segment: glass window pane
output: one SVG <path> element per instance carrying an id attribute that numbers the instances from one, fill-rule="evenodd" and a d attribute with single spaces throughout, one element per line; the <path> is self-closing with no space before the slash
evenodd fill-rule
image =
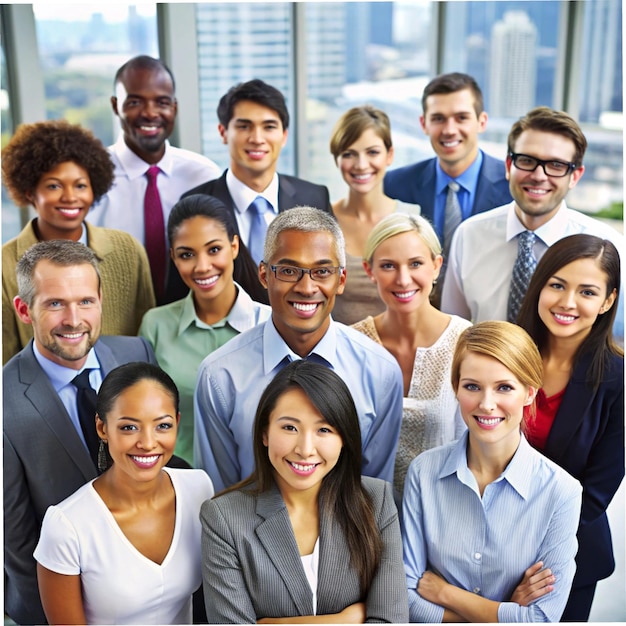
<path id="1" fill-rule="evenodd" d="M 200 3 L 196 5 L 200 101 L 201 105 L 202 151 L 225 169 L 229 163 L 228 152 L 217 130 L 218 121 L 216 111 L 219 98 L 235 84 L 257 78 L 261 79 L 274 86 L 284 94 L 291 114 L 294 106 L 292 26 L 292 5 L 286 2 L 268 3 L 230 3 Z M 294 172 L 293 137 L 290 137 L 280 156 L 278 170 L 287 174 Z"/>
<path id="2" fill-rule="evenodd" d="M 306 49 L 308 78 L 307 91 L 307 136 L 302 138 L 309 151 L 308 168 L 302 175 L 315 182 L 329 186 L 332 201 L 346 196 L 346 185 L 339 174 L 329 150 L 329 142 L 334 124 L 342 113 L 353 106 L 371 104 L 385 111 L 390 116 L 395 152 L 394 167 L 426 158 L 432 154 L 429 142 L 421 130 L 419 116 L 421 95 L 431 66 L 432 4 L 431 0 L 407 0 L 394 2 L 306 3 Z"/>
<path id="3" fill-rule="evenodd" d="M 128 4 L 61 4 L 40 2 L 33 4 L 39 49 L 45 84 L 47 119 L 64 118 L 73 123 L 78 123 L 90 129 L 107 145 L 114 142 L 117 131 L 110 103 L 115 71 L 130 57 L 140 54 L 158 56 L 156 3 Z"/>

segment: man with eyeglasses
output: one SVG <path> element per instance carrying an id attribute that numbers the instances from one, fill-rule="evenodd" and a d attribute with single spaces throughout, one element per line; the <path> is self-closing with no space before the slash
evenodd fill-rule
<path id="1" fill-rule="evenodd" d="M 469 218 L 459 226 L 452 240 L 446 280 L 443 289 L 441 307 L 444 312 L 459 315 L 476 322 L 491 319 L 515 321 L 525 291 L 515 279 L 522 254 L 523 242 L 527 242 L 529 274 L 548 247 L 562 238 L 577 233 L 589 233 L 612 241 L 619 250 L 623 250 L 624 239 L 616 230 L 598 220 L 567 208 L 565 198 L 570 189 L 574 188 L 584 173 L 583 157 L 588 143 L 575 119 L 565 113 L 545 107 L 536 107 L 515 123 L 508 136 L 508 155 L 506 161 L 506 173 L 513 202 Z M 623 339 L 623 309 L 621 298 L 614 333 Z"/>
<path id="2" fill-rule="evenodd" d="M 272 314 L 269 320 L 237 336 L 205 358 L 199 369 L 194 402 L 195 412 L 195 465 L 207 471 L 217 491 L 230 486 L 249 475 L 254 468 L 252 431 L 257 405 L 263 391 L 278 371 L 292 360 L 306 358 L 330 367 L 345 381 L 352 393 L 359 417 L 363 447 L 362 474 L 392 481 L 395 456 L 402 415 L 403 384 L 401 371 L 394 357 L 380 346 L 355 330 L 332 320 L 331 315 L 336 295 L 342 293 L 345 282 L 345 247 L 342 232 L 334 218 L 323 211 L 310 207 L 296 207 L 279 214 L 268 227 L 259 274 L 260 281 L 267 287 Z"/>

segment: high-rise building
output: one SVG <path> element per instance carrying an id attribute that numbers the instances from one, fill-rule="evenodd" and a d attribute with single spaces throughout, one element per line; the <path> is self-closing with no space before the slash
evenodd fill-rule
<path id="1" fill-rule="evenodd" d="M 507 118 L 515 118 L 523 115 L 535 104 L 536 75 L 537 29 L 524 11 L 507 11 L 502 20 L 494 23 L 491 36 L 491 54 L 489 111 L 492 116 Z"/>

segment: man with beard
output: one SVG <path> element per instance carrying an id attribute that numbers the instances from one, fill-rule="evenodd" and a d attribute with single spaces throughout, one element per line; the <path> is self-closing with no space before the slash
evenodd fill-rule
<path id="1" fill-rule="evenodd" d="M 161 304 L 168 300 L 165 294 L 165 281 L 169 258 L 166 234 L 167 221 L 172 208 L 184 192 L 206 181 L 219 177 L 222 171 L 213 161 L 196 153 L 171 146 L 167 140 L 173 131 L 177 112 L 174 77 L 169 69 L 162 61 L 143 55 L 131 59 L 119 68 L 114 79 L 115 94 L 110 98 L 113 111 L 119 119 L 122 132 L 116 143 L 109 148 L 115 167 L 115 181 L 113 187 L 89 213 L 89 222 L 96 225 L 120 229 L 130 233 L 146 246 L 151 267 L 157 303 Z"/>
<path id="2" fill-rule="evenodd" d="M 22 624 L 42 624 L 46 621 L 39 597 L 33 552 L 39 536 L 42 519 L 48 506 L 59 503 L 81 486 L 98 475 L 96 459 L 98 452 L 95 424 L 95 407 L 91 403 L 91 411 L 83 410 L 79 377 L 87 379 L 92 397 L 109 371 L 122 364 L 133 361 L 157 362 L 146 339 L 134 337 L 100 337 L 102 298 L 97 258 L 92 250 L 80 243 L 68 240 L 52 240 L 35 244 L 27 250 L 17 265 L 18 293 L 13 302 L 22 322 L 33 325 L 34 338 L 3 367 L 4 511 L 5 612 L 16 622 Z"/>

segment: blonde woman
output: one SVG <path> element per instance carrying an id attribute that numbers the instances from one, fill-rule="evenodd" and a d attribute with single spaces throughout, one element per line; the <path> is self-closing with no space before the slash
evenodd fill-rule
<path id="1" fill-rule="evenodd" d="M 403 418 L 394 473 L 394 483 L 397 493 L 401 494 L 407 469 L 413 458 L 425 450 L 455 440 L 464 429 L 457 410 L 457 402 L 449 382 L 452 357 L 458 336 L 471 323 L 462 318 L 442 313 L 431 304 L 430 295 L 439 274 L 442 262 L 441 247 L 433 228 L 425 218 L 396 213 L 381 220 L 368 237 L 364 252 L 366 273 L 377 289 L 386 310 L 374 317 L 369 316 L 353 327 L 382 345 L 395 356 L 402 370 L 404 383 Z"/>

